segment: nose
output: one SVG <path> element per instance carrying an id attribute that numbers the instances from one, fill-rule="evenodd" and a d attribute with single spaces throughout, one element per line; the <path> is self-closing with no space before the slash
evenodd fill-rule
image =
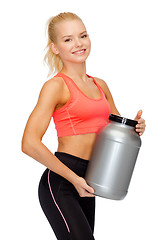
<path id="1" fill-rule="evenodd" d="M 76 47 L 80 47 L 82 44 L 79 38 L 76 38 L 75 41 L 75 45 Z"/>

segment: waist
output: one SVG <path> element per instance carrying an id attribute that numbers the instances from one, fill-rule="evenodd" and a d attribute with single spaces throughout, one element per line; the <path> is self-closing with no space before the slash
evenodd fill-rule
<path id="1" fill-rule="evenodd" d="M 64 164 L 78 175 L 82 177 L 84 177 L 86 172 L 89 161 L 82 158 L 78 157 L 74 155 L 63 152 L 55 152 L 55 156 Z"/>
<path id="2" fill-rule="evenodd" d="M 65 152 L 69 154 L 71 154 L 89 161 L 92 151 L 95 141 L 97 135 L 95 134 L 97 133 L 90 133 L 88 134 L 76 135 L 63 137 L 59 137 L 58 140 L 58 152 Z"/>

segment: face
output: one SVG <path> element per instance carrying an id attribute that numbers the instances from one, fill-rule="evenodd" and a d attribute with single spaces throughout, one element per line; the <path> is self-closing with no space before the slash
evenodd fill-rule
<path id="1" fill-rule="evenodd" d="M 52 43 L 51 48 L 54 53 L 59 55 L 63 62 L 64 63 L 68 62 L 77 63 L 83 63 L 87 58 L 90 52 L 91 47 L 91 43 L 85 27 L 83 23 L 79 20 L 71 20 L 67 21 L 64 21 L 58 24 L 57 27 L 57 39 L 56 44 Z"/>

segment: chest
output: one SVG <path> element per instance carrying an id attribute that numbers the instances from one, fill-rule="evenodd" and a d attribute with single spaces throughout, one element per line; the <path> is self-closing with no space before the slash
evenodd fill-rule
<path id="1" fill-rule="evenodd" d="M 76 85 L 79 91 L 84 95 L 85 95 L 90 98 L 94 99 L 98 99 L 102 96 L 101 95 L 100 91 L 96 85 L 91 78 L 89 81 L 85 82 L 75 82 Z"/>
<path id="2" fill-rule="evenodd" d="M 75 86 L 80 93 L 88 98 L 96 100 L 101 98 L 101 93 L 97 86 L 96 85 L 93 81 L 92 78 L 91 80 L 83 83 L 79 82 L 75 82 Z M 69 100 L 71 95 L 70 91 L 67 85 L 65 84 L 64 86 L 62 95 L 60 103 L 56 106 L 55 110 L 57 110 L 64 106 Z"/>

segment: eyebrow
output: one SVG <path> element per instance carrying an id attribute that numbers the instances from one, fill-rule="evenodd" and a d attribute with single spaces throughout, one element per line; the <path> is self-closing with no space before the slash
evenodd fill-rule
<path id="1" fill-rule="evenodd" d="M 71 37 L 73 35 L 65 35 L 67 36 L 63 36 L 62 38 Z M 82 32 L 78 35 L 81 35 L 85 33 L 87 33 L 86 29 L 85 31 Z"/>

